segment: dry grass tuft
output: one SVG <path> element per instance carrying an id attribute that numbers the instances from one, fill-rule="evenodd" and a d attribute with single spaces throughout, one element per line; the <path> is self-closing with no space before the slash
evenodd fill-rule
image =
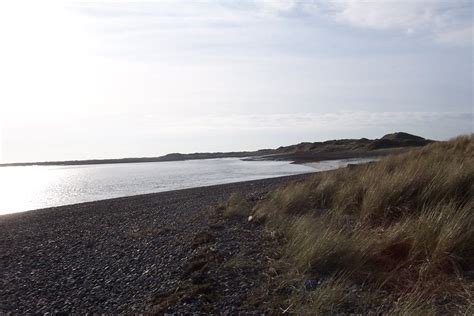
<path id="1" fill-rule="evenodd" d="M 224 210 L 223 211 L 223 216 L 226 218 L 247 217 L 251 211 L 251 207 L 245 196 L 239 193 L 232 193 L 228 200 L 223 206 Z"/>
<path id="2" fill-rule="evenodd" d="M 338 305 L 344 313 L 344 304 L 356 300 L 356 296 L 347 293 L 347 284 L 366 284 L 364 293 L 357 294 L 367 297 L 380 297 L 381 291 L 388 291 L 390 298 L 384 304 L 384 311 L 399 314 L 466 313 L 473 302 L 473 283 L 470 277 L 474 269 L 474 140 L 472 135 L 459 137 L 447 142 L 440 142 L 396 156 L 387 157 L 376 163 L 318 174 L 303 182 L 295 183 L 276 190 L 257 205 L 254 216 L 265 222 L 268 227 L 283 234 L 288 239 L 286 252 L 296 268 L 306 277 L 331 277 L 329 281 L 312 294 L 313 299 L 303 300 L 293 295 L 294 305 L 304 313 L 306 306 L 322 313 L 335 313 Z M 346 275 L 344 279 L 336 279 L 334 275 Z M 367 306 L 371 306 L 368 298 Z"/>

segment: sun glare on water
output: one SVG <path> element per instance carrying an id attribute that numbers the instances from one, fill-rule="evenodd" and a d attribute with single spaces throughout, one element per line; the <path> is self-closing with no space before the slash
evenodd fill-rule
<path id="1" fill-rule="evenodd" d="M 33 209 L 40 207 L 37 198 L 51 196 L 45 193 L 59 180 L 56 174 L 46 167 L 41 167 L 33 166 L 31 167 L 6 167 L 0 168 L 0 191 L 2 194 L 0 205 L 0 215 L 6 214 L 18 211 L 23 211 Z"/>

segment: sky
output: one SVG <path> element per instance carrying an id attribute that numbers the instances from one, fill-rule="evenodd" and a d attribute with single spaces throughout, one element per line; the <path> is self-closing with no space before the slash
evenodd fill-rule
<path id="1" fill-rule="evenodd" d="M 302 142 L 342 138 L 379 138 L 389 132 L 404 131 L 428 138 L 441 140 L 473 132 L 473 6 L 470 0 L 383 1 L 341 0 L 208 0 L 112 1 L 38 1 L 4 0 L 0 4 L 0 162 L 12 162 L 155 156 L 173 152 L 196 152 L 246 150 L 270 148 Z"/>

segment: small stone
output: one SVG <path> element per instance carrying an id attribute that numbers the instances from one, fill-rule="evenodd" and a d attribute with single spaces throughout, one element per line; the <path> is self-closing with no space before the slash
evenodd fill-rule
<path id="1" fill-rule="evenodd" d="M 304 283 L 305 289 L 311 291 L 311 290 L 315 290 L 319 283 L 316 279 L 306 279 Z"/>

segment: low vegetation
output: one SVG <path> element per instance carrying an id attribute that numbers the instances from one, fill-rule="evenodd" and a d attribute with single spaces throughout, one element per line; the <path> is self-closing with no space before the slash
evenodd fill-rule
<path id="1" fill-rule="evenodd" d="M 474 301 L 474 141 L 472 135 L 459 137 L 451 141 L 434 143 L 400 155 L 387 157 L 377 162 L 318 174 L 304 181 L 296 182 L 272 192 L 253 209 L 254 219 L 264 222 L 268 229 L 285 237 L 284 261 L 290 262 L 293 269 L 280 276 L 279 284 L 285 284 L 289 290 L 278 292 L 281 311 L 316 314 L 333 313 L 384 313 L 413 315 L 426 314 L 472 314 Z M 306 279 L 317 284 L 309 290 L 303 285 Z M 230 205 L 238 205 L 235 195 Z M 237 208 L 230 208 L 227 212 L 234 214 Z"/>
<path id="2" fill-rule="evenodd" d="M 223 211 L 223 216 L 226 218 L 232 218 L 245 217 L 249 216 L 251 210 L 251 206 L 243 195 L 238 193 L 233 193 L 222 207 Z"/>

